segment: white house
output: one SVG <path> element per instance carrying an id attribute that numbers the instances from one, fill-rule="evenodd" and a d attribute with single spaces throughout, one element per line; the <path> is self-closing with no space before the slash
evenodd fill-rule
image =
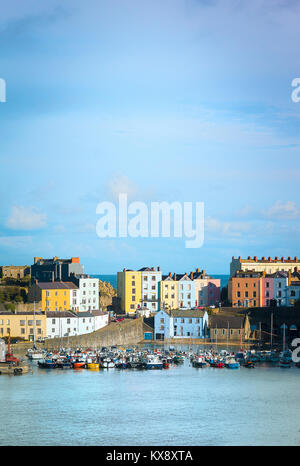
<path id="1" fill-rule="evenodd" d="M 77 285 L 78 289 L 77 293 L 73 297 L 71 294 L 71 301 L 72 309 L 75 310 L 75 303 L 77 307 L 76 309 L 80 312 L 95 310 L 99 310 L 99 279 L 90 277 L 90 276 L 85 274 L 77 275 L 74 274 L 72 277 L 73 282 Z M 77 300 L 75 299 L 77 296 Z"/>
<path id="2" fill-rule="evenodd" d="M 157 312 L 160 307 L 160 300 L 159 293 L 160 287 L 160 283 L 162 276 L 159 266 L 157 272 L 154 268 L 144 267 L 139 270 L 141 273 L 142 289 L 141 294 L 142 292 L 142 307 L 150 308 L 152 312 Z"/>
<path id="3" fill-rule="evenodd" d="M 208 337 L 207 326 L 208 328 L 208 315 L 206 311 L 195 309 L 183 309 L 181 310 L 161 310 L 154 316 L 154 329 L 155 339 L 184 338 L 204 338 Z"/>
<path id="4" fill-rule="evenodd" d="M 280 271 L 273 274 L 274 286 L 274 298 L 277 302 L 277 306 L 286 306 L 289 304 L 288 287 L 288 272 L 282 271 Z"/>
<path id="5" fill-rule="evenodd" d="M 73 312 L 69 311 L 46 311 L 46 330 L 47 338 L 59 338 L 61 337 L 78 335 L 78 321 L 77 314 Z"/>
<path id="6" fill-rule="evenodd" d="M 98 310 L 92 310 L 94 311 L 76 313 L 69 311 L 48 311 L 46 315 L 47 338 L 57 338 L 69 336 L 74 336 L 93 332 L 108 325 L 108 321 L 109 317 L 108 314 Z"/>

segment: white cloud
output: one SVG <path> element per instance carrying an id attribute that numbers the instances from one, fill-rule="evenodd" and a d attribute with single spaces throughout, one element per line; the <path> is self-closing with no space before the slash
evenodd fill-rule
<path id="1" fill-rule="evenodd" d="M 10 229 L 17 230 L 33 230 L 43 228 L 46 224 L 46 214 L 38 211 L 32 207 L 16 206 L 18 205 L 12 207 L 10 215 L 6 222 L 6 227 Z"/>
<path id="2" fill-rule="evenodd" d="M 300 217 L 300 210 L 296 205 L 294 201 L 286 201 L 285 203 L 280 201 L 276 201 L 274 205 L 271 206 L 268 210 L 264 212 L 267 217 L 275 219 L 277 218 L 284 219 L 296 219 Z"/>
<path id="3" fill-rule="evenodd" d="M 122 175 L 121 173 L 117 173 L 108 181 L 108 185 L 107 185 L 109 193 L 113 198 L 114 200 L 118 200 L 119 194 L 123 193 L 127 193 L 128 198 L 134 197 L 136 194 L 138 190 L 136 186 L 134 184 L 126 175 Z"/>

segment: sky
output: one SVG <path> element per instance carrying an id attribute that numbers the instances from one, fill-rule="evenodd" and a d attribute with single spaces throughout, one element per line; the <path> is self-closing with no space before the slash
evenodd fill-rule
<path id="1" fill-rule="evenodd" d="M 160 266 L 163 272 L 186 273 L 198 267 L 212 274 L 227 274 L 232 256 L 299 256 L 300 220 L 299 186 L 300 164 L 300 103 L 292 100 L 292 81 L 300 75 L 299 42 L 300 1 L 296 0 L 136 0 L 48 0 L 44 3 L 37 0 L 0 0 L 0 77 L 6 81 L 6 102 L 0 102 L 0 264 L 32 265 L 34 256 L 67 258 L 78 255 L 88 274 L 110 274 L 126 268 Z M 200 248 L 185 248 L 185 238 L 99 238 L 96 229 L 98 204 L 105 201 L 117 203 L 119 193 L 127 193 L 129 202 L 140 201 L 149 206 L 151 202 L 204 202 L 204 242 Z"/>

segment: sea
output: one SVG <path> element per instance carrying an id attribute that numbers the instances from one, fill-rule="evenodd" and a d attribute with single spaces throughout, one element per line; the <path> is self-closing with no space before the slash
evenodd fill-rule
<path id="1" fill-rule="evenodd" d="M 183 364 L 164 370 L 135 370 L 101 369 L 97 371 L 85 369 L 40 369 L 35 361 L 31 362 L 32 372 L 21 376 L 0 375 L 0 446 L 156 446 L 278 446 L 300 446 L 300 369 L 293 367 L 289 369 L 262 365 L 251 369 L 241 367 L 237 370 L 210 368 L 195 369 L 187 358 Z"/>
<path id="2" fill-rule="evenodd" d="M 115 288 L 117 288 L 117 275 L 115 274 L 109 275 L 102 274 L 98 275 L 90 275 L 93 277 L 98 278 L 102 281 L 105 281 L 109 283 Z M 221 288 L 226 287 L 229 279 L 230 275 L 224 275 L 226 274 L 220 275 L 214 275 L 214 274 L 211 276 L 217 279 L 220 279 L 221 283 Z"/>

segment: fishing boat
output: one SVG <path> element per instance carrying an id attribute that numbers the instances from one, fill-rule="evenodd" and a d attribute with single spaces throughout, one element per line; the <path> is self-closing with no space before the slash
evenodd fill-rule
<path id="1" fill-rule="evenodd" d="M 211 367 L 218 368 L 223 368 L 224 366 L 224 361 L 220 358 L 216 356 L 209 358 L 209 363 Z"/>
<path id="2" fill-rule="evenodd" d="M 55 360 L 56 366 L 56 368 L 63 369 L 68 369 L 72 368 L 72 364 L 70 360 L 68 358 L 64 357 L 60 357 Z"/>
<path id="3" fill-rule="evenodd" d="M 82 360 L 74 360 L 72 364 L 74 369 L 76 369 L 85 368 L 86 364 L 86 361 Z"/>
<path id="4" fill-rule="evenodd" d="M 290 360 L 286 358 L 280 358 L 279 363 L 279 367 L 284 368 L 290 368 L 291 366 L 292 365 Z"/>
<path id="5" fill-rule="evenodd" d="M 126 360 L 124 359 L 119 359 L 121 360 L 117 360 L 115 364 L 115 367 L 119 369 L 126 369 L 128 368 L 128 364 Z"/>
<path id="6" fill-rule="evenodd" d="M 87 364 L 87 368 L 90 369 L 96 370 L 99 369 L 100 366 L 99 363 L 95 362 L 88 362 Z"/>
<path id="7" fill-rule="evenodd" d="M 57 365 L 56 361 L 49 357 L 47 359 L 47 357 L 38 361 L 38 367 L 40 368 L 49 369 L 53 369 L 57 367 Z"/>
<path id="8" fill-rule="evenodd" d="M 43 359 L 45 355 L 45 352 L 43 351 L 41 351 L 36 348 L 29 348 L 27 352 L 27 357 L 32 360 L 36 360 Z"/>
<path id="9" fill-rule="evenodd" d="M 183 363 L 185 358 L 183 354 L 180 354 L 178 353 L 173 356 L 173 363 L 176 364 L 181 364 Z"/>
<path id="10" fill-rule="evenodd" d="M 146 358 L 145 365 L 146 369 L 162 369 L 163 367 L 163 363 L 159 358 L 158 356 L 149 354 Z"/>
<path id="11" fill-rule="evenodd" d="M 192 360 L 192 366 L 196 368 L 202 368 L 207 366 L 207 362 L 205 360 L 204 356 L 197 355 L 199 356 L 195 356 Z"/>
<path id="12" fill-rule="evenodd" d="M 234 359 L 236 358 L 230 357 L 229 357 L 225 359 L 225 367 L 229 369 L 238 369 L 240 366 L 239 362 Z"/>
<path id="13" fill-rule="evenodd" d="M 243 365 L 243 367 L 250 368 L 255 368 L 255 365 L 253 361 L 251 360 L 246 360 Z"/>
<path id="14" fill-rule="evenodd" d="M 109 368 L 113 368 L 115 367 L 115 363 L 112 360 L 108 359 L 104 359 L 101 364 L 101 367 L 104 368 L 108 369 Z"/>

